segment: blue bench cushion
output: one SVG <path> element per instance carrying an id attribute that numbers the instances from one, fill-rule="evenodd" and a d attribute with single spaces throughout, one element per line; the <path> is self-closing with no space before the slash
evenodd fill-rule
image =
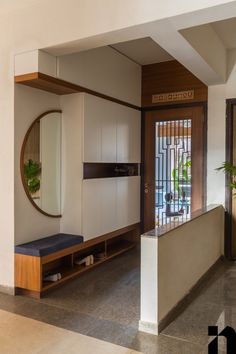
<path id="1" fill-rule="evenodd" d="M 57 234 L 45 238 L 30 242 L 16 246 L 15 247 L 15 253 L 33 256 L 40 257 L 48 255 L 61 250 L 65 249 L 69 247 L 74 246 L 83 242 L 83 236 L 74 235 L 68 234 Z"/>

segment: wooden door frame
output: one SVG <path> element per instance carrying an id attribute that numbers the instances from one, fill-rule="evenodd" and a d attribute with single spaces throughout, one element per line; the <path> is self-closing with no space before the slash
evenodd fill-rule
<path id="1" fill-rule="evenodd" d="M 230 178 L 228 175 L 225 175 L 225 230 L 224 245 L 224 249 L 225 257 L 230 260 L 235 260 L 232 253 L 232 191 L 229 186 Z M 233 123 L 234 113 L 233 115 L 234 106 L 236 106 L 236 99 L 227 99 L 226 102 L 226 146 L 225 144 L 226 151 L 226 155 L 225 157 L 226 161 L 233 162 Z"/>
<path id="2" fill-rule="evenodd" d="M 206 181 L 207 177 L 207 131 L 208 123 L 207 106 L 207 102 L 194 102 L 190 103 L 178 104 L 163 105 L 159 106 L 143 107 L 141 117 L 141 195 L 141 233 L 144 229 L 144 172 L 144 167 L 145 145 L 145 113 L 152 111 L 157 111 L 174 109 L 183 108 L 200 107 L 203 109 L 204 121 L 204 125 L 203 130 L 204 134 L 203 139 L 203 155 L 204 159 L 203 170 L 203 202 L 204 206 L 206 203 L 207 189 L 207 185 Z"/>

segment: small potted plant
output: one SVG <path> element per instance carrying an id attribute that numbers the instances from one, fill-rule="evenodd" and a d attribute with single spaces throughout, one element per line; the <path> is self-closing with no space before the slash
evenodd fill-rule
<path id="1" fill-rule="evenodd" d="M 33 159 L 29 159 L 24 165 L 24 174 L 27 186 L 29 191 L 32 196 L 40 190 L 40 180 L 41 168 L 40 163 L 37 162 L 32 160 Z"/>

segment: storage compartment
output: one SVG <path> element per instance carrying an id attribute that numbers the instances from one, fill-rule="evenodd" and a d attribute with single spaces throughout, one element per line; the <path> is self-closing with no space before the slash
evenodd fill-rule
<path id="1" fill-rule="evenodd" d="M 106 257 L 106 241 L 97 244 L 97 245 L 87 248 L 86 249 L 75 253 L 74 256 L 74 267 L 78 269 L 81 269 L 96 265 L 97 263 L 101 263 L 101 261 L 104 261 Z M 76 263 L 85 259 L 90 256 L 94 257 L 92 262 L 87 262 L 91 264 L 86 264 L 86 262 L 85 262 L 81 265 L 76 264 Z"/>
<path id="2" fill-rule="evenodd" d="M 19 254 L 15 254 L 16 276 L 16 294 L 23 294 L 35 297 L 40 297 L 49 290 L 82 273 L 93 268 L 122 253 L 127 251 L 135 246 L 138 240 L 139 235 L 139 224 L 134 224 L 127 227 L 108 233 L 96 238 L 56 252 L 51 253 L 42 257 Z M 55 275 L 54 281 L 45 280 L 46 277 Z M 91 260 L 80 264 L 80 261 L 87 258 Z M 55 276 L 60 273 L 59 277 Z"/>
<path id="3" fill-rule="evenodd" d="M 106 254 L 107 258 L 110 258 L 120 254 L 127 250 L 128 250 L 134 247 L 136 240 L 135 235 L 133 231 L 131 231 L 112 239 L 106 241 Z"/>
<path id="4" fill-rule="evenodd" d="M 42 288 L 44 289 L 50 287 L 55 283 L 57 283 L 61 281 L 66 277 L 72 273 L 73 273 L 73 254 L 69 254 L 69 255 L 63 257 L 42 265 Z M 57 281 L 53 281 L 45 280 L 46 277 L 54 275 L 58 275 L 56 274 L 60 274 L 61 278 L 57 278 L 59 279 Z"/>
<path id="5" fill-rule="evenodd" d="M 126 176 L 136 176 L 140 175 L 140 165 L 136 163 L 125 163 L 127 164 L 121 163 L 84 163 L 83 167 L 84 167 L 83 173 L 84 179 L 101 178 L 121 177 Z"/>

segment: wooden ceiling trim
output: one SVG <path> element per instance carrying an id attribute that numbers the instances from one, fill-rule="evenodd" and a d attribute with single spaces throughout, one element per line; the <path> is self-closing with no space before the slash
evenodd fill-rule
<path id="1" fill-rule="evenodd" d="M 20 84 L 52 93 L 59 95 L 64 95 L 81 92 L 90 94 L 110 101 L 132 108 L 137 110 L 141 110 L 141 107 L 132 104 L 107 95 L 72 83 L 66 81 L 61 79 L 57 78 L 38 72 L 26 74 L 23 75 L 15 76 L 15 83 Z"/>

